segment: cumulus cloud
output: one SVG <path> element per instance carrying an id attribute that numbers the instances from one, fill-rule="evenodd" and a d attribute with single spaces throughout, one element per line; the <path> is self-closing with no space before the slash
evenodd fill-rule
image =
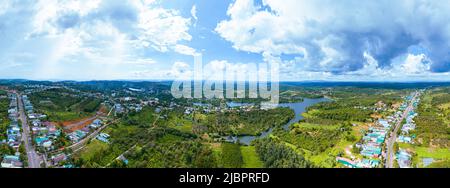
<path id="1" fill-rule="evenodd" d="M 410 54 L 409 53 L 404 62 L 401 66 L 400 68 L 406 73 L 409 74 L 417 74 L 425 72 L 430 70 L 430 62 L 425 55 L 425 54 L 416 55 Z"/>
<path id="2" fill-rule="evenodd" d="M 299 0 L 264 0 L 260 1 L 248 0 L 237 0 L 229 6 L 227 13 L 229 19 L 219 22 L 215 30 L 222 37 L 232 43 L 234 48 L 241 51 L 257 53 L 267 53 L 273 56 L 290 55 L 297 56 L 296 61 L 305 70 L 312 72 L 330 72 L 337 75 L 369 68 L 364 66 L 375 66 L 367 64 L 367 53 L 378 62 L 377 67 L 381 69 L 393 66 L 393 60 L 401 56 L 407 56 L 409 47 L 419 45 L 426 49 L 430 64 L 430 72 L 445 72 L 450 70 L 450 18 L 450 3 L 442 1 L 401 0 L 397 1 L 383 0 L 379 1 L 361 0 L 342 1 L 322 0 L 315 1 Z M 411 71 L 422 70 L 423 67 L 417 67 L 408 64 L 403 67 Z"/>
<path id="3" fill-rule="evenodd" d="M 99 43 L 98 50 L 107 49 L 110 45 L 118 40 L 123 40 L 124 44 L 128 45 L 127 48 L 149 48 L 159 52 L 167 52 L 171 50 L 185 54 L 186 50 L 194 51 L 196 50 L 186 46 L 180 51 L 179 43 L 185 41 L 190 41 L 192 37 L 188 32 L 191 22 L 190 18 L 185 18 L 181 16 L 179 12 L 175 10 L 162 8 L 158 3 L 153 1 L 113 0 L 89 0 L 71 1 L 49 0 L 40 0 L 35 6 L 36 13 L 32 23 L 34 29 L 29 34 L 29 38 L 46 37 L 60 37 L 68 34 L 75 33 L 73 37 L 78 37 L 81 43 L 80 47 L 84 47 L 88 46 L 92 50 Z"/>

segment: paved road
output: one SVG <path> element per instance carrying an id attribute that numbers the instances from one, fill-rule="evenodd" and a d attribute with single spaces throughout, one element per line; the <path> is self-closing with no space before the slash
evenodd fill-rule
<path id="1" fill-rule="evenodd" d="M 27 117 L 25 113 L 23 101 L 21 95 L 16 93 L 18 97 L 18 98 L 20 117 L 19 117 L 22 123 L 22 130 L 23 128 L 22 138 L 27 154 L 28 160 L 28 164 L 29 168 L 40 168 L 41 160 L 42 162 L 42 157 L 38 154 L 37 153 L 35 149 L 32 145 L 31 137 L 30 133 L 30 129 L 27 121 Z"/>
<path id="2" fill-rule="evenodd" d="M 395 154 L 393 150 L 394 143 L 396 142 L 397 137 L 397 133 L 400 127 L 402 127 L 401 123 L 402 123 L 405 118 L 407 117 L 409 112 L 413 109 L 413 105 L 412 101 L 414 101 L 418 94 L 417 91 L 414 95 L 414 96 L 411 101 L 408 101 L 409 103 L 408 107 L 405 110 L 401 117 L 401 118 L 395 125 L 393 132 L 392 131 L 390 137 L 387 141 L 387 148 L 386 159 L 386 163 L 385 167 L 388 168 L 393 168 L 394 161 L 395 157 Z"/>

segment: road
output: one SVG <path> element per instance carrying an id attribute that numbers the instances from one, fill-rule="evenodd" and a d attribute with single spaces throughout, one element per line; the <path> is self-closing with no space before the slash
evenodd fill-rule
<path id="1" fill-rule="evenodd" d="M 38 154 L 37 153 L 34 147 L 33 147 L 30 133 L 30 129 L 28 124 L 27 117 L 25 113 L 23 101 L 21 95 L 17 93 L 14 94 L 16 94 L 18 98 L 20 117 L 19 117 L 22 123 L 22 130 L 23 128 L 22 138 L 27 153 L 28 163 L 29 168 L 40 168 L 41 160 L 42 162 L 42 157 Z"/>
<path id="2" fill-rule="evenodd" d="M 391 133 L 390 137 L 387 141 L 387 148 L 386 159 L 386 163 L 385 167 L 388 168 L 393 168 L 393 167 L 395 156 L 394 147 L 393 149 L 394 144 L 396 141 L 397 137 L 397 133 L 400 127 L 402 127 L 402 125 L 401 125 L 403 121 L 408 115 L 409 112 L 413 109 L 413 105 L 412 100 L 413 102 L 419 93 L 416 92 L 410 102 L 409 100 L 408 103 L 408 107 L 406 108 L 399 121 L 395 124 L 394 129 Z"/>

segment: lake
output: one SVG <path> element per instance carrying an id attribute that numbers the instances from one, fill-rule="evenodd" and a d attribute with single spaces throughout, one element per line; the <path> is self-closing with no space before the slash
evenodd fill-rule
<path id="1" fill-rule="evenodd" d="M 296 123 L 304 118 L 301 114 L 305 112 L 307 107 L 314 105 L 321 102 L 326 102 L 331 101 L 330 99 L 326 98 L 320 98 L 314 99 L 304 98 L 304 102 L 292 103 L 282 103 L 277 106 L 282 107 L 287 107 L 293 109 L 296 116 L 283 126 L 284 130 L 288 131 L 290 126 L 295 123 Z M 261 135 L 257 136 L 230 136 L 226 137 L 226 140 L 230 142 L 237 142 L 238 139 L 240 143 L 245 145 L 249 145 L 253 140 L 266 137 L 272 133 L 273 129 L 274 128 L 270 128 L 270 129 L 262 133 Z M 232 107 L 236 107 L 248 105 L 250 104 L 246 103 L 241 104 L 233 102 Z"/>

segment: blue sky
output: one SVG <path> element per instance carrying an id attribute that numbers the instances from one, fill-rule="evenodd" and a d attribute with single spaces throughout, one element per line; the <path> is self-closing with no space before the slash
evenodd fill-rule
<path id="1" fill-rule="evenodd" d="M 204 0 L 121 0 L 9 0 L 0 2 L 0 78 L 20 78 L 42 80 L 91 80 L 136 79 L 140 80 L 173 79 L 190 72 L 193 65 L 193 55 L 202 54 L 204 64 L 210 64 L 212 70 L 228 65 L 275 62 L 280 64 L 280 80 L 375 81 L 419 81 L 450 80 L 450 3 L 443 1 L 402 0 L 394 1 L 350 0 L 341 2 L 330 0 L 222 0 L 218 1 Z"/>

